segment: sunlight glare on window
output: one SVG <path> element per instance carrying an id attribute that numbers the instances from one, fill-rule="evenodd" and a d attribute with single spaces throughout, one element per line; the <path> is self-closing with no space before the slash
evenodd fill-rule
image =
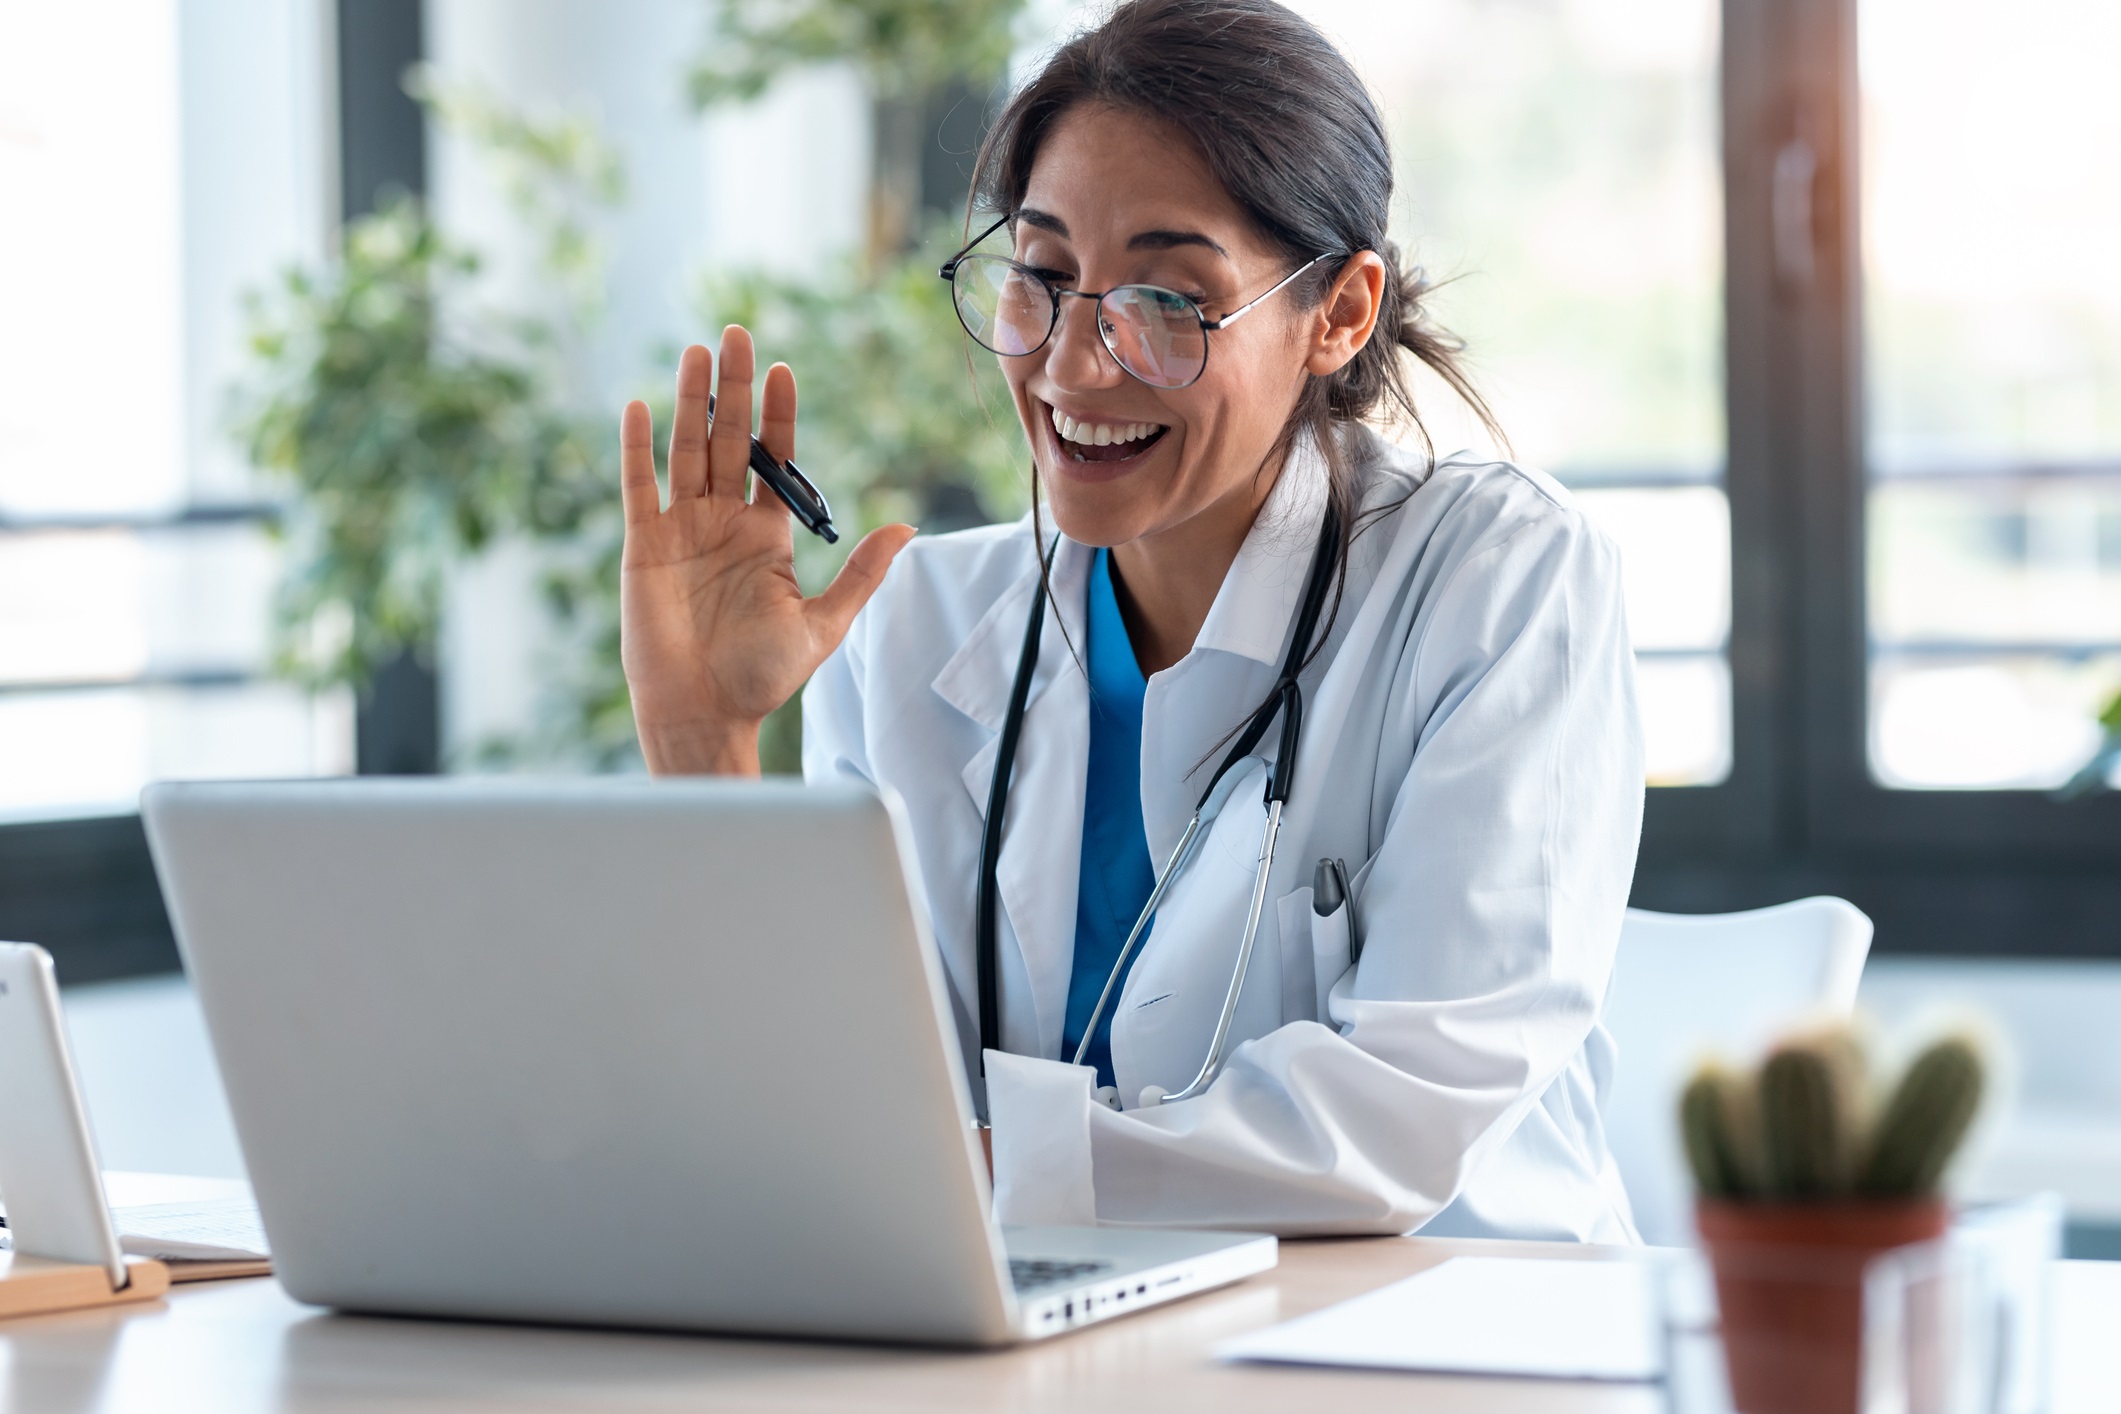
<path id="1" fill-rule="evenodd" d="M 1622 546 L 1651 783 L 1688 786 L 1720 782 L 1731 770 L 1729 521 L 1722 484 L 1725 450 L 1722 361 L 1722 202 L 1718 113 L 1719 13 L 1715 0 L 1433 0 L 1389 7 L 1366 0 L 1297 0 L 1305 12 L 1354 59 L 1384 110 L 1398 160 L 1397 238 L 1442 286 L 1433 300 L 1440 320 L 1467 340 L 1474 379 L 1499 416 L 1516 460 L 1554 473 Z M 1484 443 L 1468 417 L 1449 415 L 1440 383 L 1421 383 L 1441 451 Z"/>
<path id="2" fill-rule="evenodd" d="M 2121 178 L 2121 106 L 2113 101 L 2113 63 L 2121 51 L 2121 5 L 2061 0 L 1861 0 L 1865 275 L 1871 768 L 1882 784 L 1905 788 L 2049 788 L 2067 779 L 2097 745 L 2096 714 L 2121 684 Z"/>

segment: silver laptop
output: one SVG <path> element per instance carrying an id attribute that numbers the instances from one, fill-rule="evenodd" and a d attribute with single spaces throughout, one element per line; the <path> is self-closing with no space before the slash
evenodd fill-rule
<path id="1" fill-rule="evenodd" d="M 1125 1229 L 997 1228 L 938 960 L 908 881 L 894 812 L 864 790 L 750 782 L 364 781 L 153 786 L 143 812 L 178 940 L 198 990 L 280 1280 L 299 1300 L 364 1311 L 978 1345 L 1044 1336 L 1239 1279 L 1276 1262 L 1271 1236 Z"/>

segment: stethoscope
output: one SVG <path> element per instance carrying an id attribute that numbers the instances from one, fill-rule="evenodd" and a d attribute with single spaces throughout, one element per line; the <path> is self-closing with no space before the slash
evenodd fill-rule
<path id="1" fill-rule="evenodd" d="M 1180 1091 L 1159 1096 L 1161 1104 L 1191 1098 L 1205 1091 L 1220 1070 L 1229 1033 L 1247 974 L 1265 901 L 1284 806 L 1292 785 L 1304 703 L 1298 678 L 1324 607 L 1340 536 L 1339 517 L 1327 509 L 1294 630 L 1274 691 L 1256 710 L 1215 771 L 1176 846 L 1157 875 L 1148 898 L 1119 953 L 1072 1060 L 1081 1065 L 1137 945 L 1175 877 L 1182 871 L 1241 779 L 1234 768 L 1249 758 L 1278 714 L 1281 719 L 1278 750 L 1265 786 L 1266 820 L 1260 840 L 1255 881 L 1237 960 L 1207 1054 L 1195 1078 Z M 1038 655 L 1047 596 L 1044 573 L 1033 598 L 998 748 L 983 831 L 976 921 L 981 1050 L 1000 1050 L 1000 1012 L 997 955 L 998 858 L 1014 760 Z"/>

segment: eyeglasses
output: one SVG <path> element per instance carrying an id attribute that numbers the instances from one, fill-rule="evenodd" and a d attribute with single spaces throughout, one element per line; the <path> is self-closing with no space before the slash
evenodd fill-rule
<path id="1" fill-rule="evenodd" d="M 1329 256 L 1314 256 L 1264 293 L 1219 320 L 1210 321 L 1191 297 L 1148 284 L 1123 285 L 1101 292 L 1058 288 L 1035 271 L 1007 257 L 972 253 L 974 247 L 1010 220 L 1004 215 L 941 267 L 940 277 L 951 283 L 956 314 L 968 334 L 981 346 L 1002 356 L 1028 356 L 1045 346 L 1058 322 L 1062 296 L 1094 300 L 1097 310 L 1097 328 L 1103 345 L 1124 370 L 1147 385 L 1169 389 L 1185 388 L 1205 372 L 1209 334 L 1229 326 Z"/>

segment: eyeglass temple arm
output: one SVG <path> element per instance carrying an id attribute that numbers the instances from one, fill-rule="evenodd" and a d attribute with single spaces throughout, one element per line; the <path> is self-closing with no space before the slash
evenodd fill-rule
<path id="1" fill-rule="evenodd" d="M 939 269 L 939 278 L 946 280 L 952 280 L 959 265 L 974 249 L 990 235 L 1007 223 L 1010 217 L 1006 214 L 997 219 L 969 241 Z"/>
<path id="2" fill-rule="evenodd" d="M 1224 329 L 1283 289 L 1321 261 L 1331 258 L 1332 253 L 1322 253 L 1301 265 L 1273 287 L 1231 313 L 1218 320 L 1211 322 L 1204 321 L 1203 327 L 1211 333 Z"/>

